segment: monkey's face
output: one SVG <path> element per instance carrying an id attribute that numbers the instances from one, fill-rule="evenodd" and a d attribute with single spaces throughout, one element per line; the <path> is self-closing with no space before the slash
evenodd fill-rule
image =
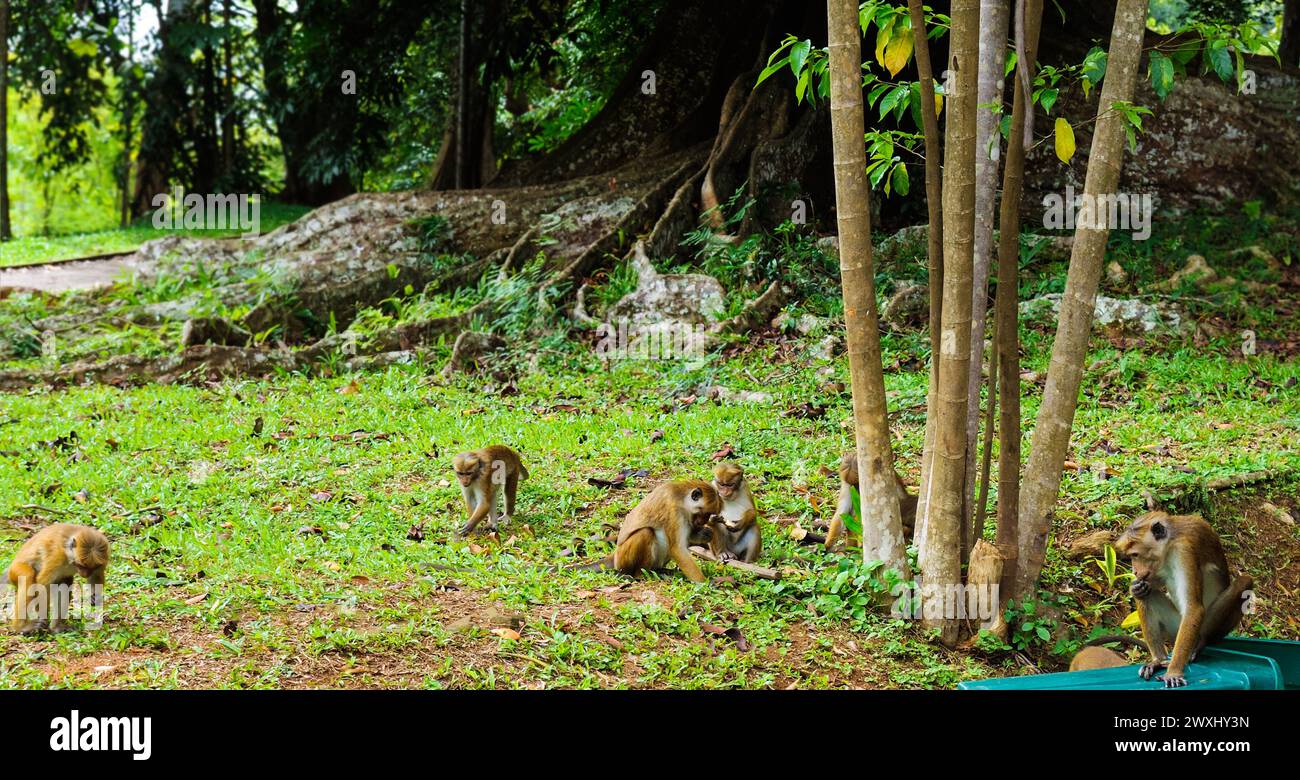
<path id="1" fill-rule="evenodd" d="M 1159 575 L 1166 558 L 1169 541 L 1169 527 L 1167 514 L 1160 512 L 1152 512 L 1135 519 L 1115 544 L 1116 551 L 1120 556 L 1128 559 L 1132 566 L 1134 575 L 1137 580 L 1143 581 Z"/>
<path id="2" fill-rule="evenodd" d="M 729 463 L 723 463 L 715 467 L 713 485 L 719 496 L 724 501 L 730 501 L 736 496 L 743 480 L 743 471 L 739 466 Z"/>
<path id="3" fill-rule="evenodd" d="M 107 539 L 102 537 L 97 538 L 84 534 L 69 539 L 68 559 L 72 561 L 78 573 L 83 577 L 88 578 L 106 567 L 108 560 L 108 544 Z"/>
<path id="4" fill-rule="evenodd" d="M 706 483 L 697 483 L 686 496 L 685 505 L 692 517 L 693 525 L 697 526 L 708 522 L 711 517 L 721 512 L 721 503 L 718 492 L 710 485 Z"/>
<path id="5" fill-rule="evenodd" d="M 483 465 L 475 454 L 467 452 L 455 456 L 453 460 L 453 468 L 460 484 L 467 487 L 472 484 L 479 476 Z"/>

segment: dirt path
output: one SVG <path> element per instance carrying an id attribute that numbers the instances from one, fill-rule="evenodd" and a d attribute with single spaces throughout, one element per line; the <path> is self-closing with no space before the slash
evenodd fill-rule
<path id="1" fill-rule="evenodd" d="M 110 285 L 123 275 L 131 273 L 136 266 L 131 254 L 99 259 L 46 264 L 35 266 L 0 269 L 0 291 L 7 288 L 32 289 L 53 293 L 94 288 Z"/>

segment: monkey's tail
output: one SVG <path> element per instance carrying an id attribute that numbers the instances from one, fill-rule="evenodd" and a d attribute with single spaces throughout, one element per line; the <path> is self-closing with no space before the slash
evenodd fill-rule
<path id="1" fill-rule="evenodd" d="M 1097 646 L 1114 642 L 1128 645 L 1143 650 L 1147 649 L 1145 643 L 1135 637 L 1125 634 L 1110 634 L 1096 637 L 1085 642 L 1084 646 Z"/>
<path id="2" fill-rule="evenodd" d="M 561 567 L 557 567 L 556 571 L 571 570 L 610 571 L 615 570 L 614 563 L 614 557 L 611 555 L 603 559 L 591 562 L 583 563 L 575 563 L 567 565 Z"/>

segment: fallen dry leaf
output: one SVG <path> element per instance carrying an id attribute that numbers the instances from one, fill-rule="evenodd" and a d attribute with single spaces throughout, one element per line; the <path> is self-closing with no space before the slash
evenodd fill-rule
<path id="1" fill-rule="evenodd" d="M 491 629 L 491 633 L 503 639 L 515 641 L 519 640 L 521 637 L 520 633 L 512 629 L 503 627 Z"/>

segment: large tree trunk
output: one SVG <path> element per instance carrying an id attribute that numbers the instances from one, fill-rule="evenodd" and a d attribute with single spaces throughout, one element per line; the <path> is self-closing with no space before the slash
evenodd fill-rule
<path id="1" fill-rule="evenodd" d="M 977 471 L 976 464 L 988 291 L 1001 144 L 1000 124 L 1002 112 L 1006 44 L 1008 33 L 1008 0 L 989 0 L 981 4 L 976 136 L 975 228 L 971 312 L 970 359 L 967 399 L 967 449 L 965 471 L 965 508 L 963 515 L 964 555 L 968 556 L 983 528 L 983 508 L 973 506 Z"/>
<path id="2" fill-rule="evenodd" d="M 7 241 L 12 237 L 10 219 L 10 207 L 8 191 L 7 123 L 8 119 L 7 99 L 8 81 L 8 40 L 9 0 L 0 0 L 0 241 Z"/>
<path id="3" fill-rule="evenodd" d="M 1300 0 L 1285 0 L 1279 55 L 1282 65 L 1288 67 L 1296 67 L 1300 62 Z"/>
<path id="4" fill-rule="evenodd" d="M 944 227 L 944 275 L 937 408 L 929 410 L 935 419 L 935 446 L 929 490 L 930 500 L 923 573 L 924 587 L 944 596 L 961 582 L 961 540 L 966 444 L 967 383 L 969 372 L 974 219 L 975 151 L 979 23 L 979 0 L 953 0 L 948 82 L 952 85 L 947 107 L 943 193 Z M 939 628 L 941 641 L 950 646 L 957 640 L 958 622 L 951 616 L 928 620 L 928 625 Z"/>
<path id="5" fill-rule="evenodd" d="M 1031 96 L 1022 85 L 1032 84 L 1043 11 L 1043 0 L 1017 0 L 1017 23 L 1023 48 L 1018 54 L 1011 129 L 1003 175 L 1003 193 L 1000 205 L 996 311 L 996 340 L 999 399 L 998 494 L 996 544 L 1003 560 L 1000 594 L 1007 598 L 1014 593 L 1018 558 L 1018 525 L 1021 442 L 1018 311 L 1021 205 L 1026 149 L 1024 131 L 1029 113 L 1032 109 Z"/>
<path id="6" fill-rule="evenodd" d="M 927 409 L 937 409 L 938 365 L 940 350 L 940 326 L 942 311 L 943 272 L 942 257 L 943 248 L 941 142 L 935 98 L 933 73 L 922 0 L 909 0 L 908 7 L 912 26 L 914 49 L 921 92 L 922 123 L 925 140 L 925 175 L 928 224 L 927 245 L 928 289 L 930 308 L 928 323 L 931 352 L 927 398 Z M 934 440 L 934 415 L 927 414 L 923 444 L 920 487 L 915 525 L 915 533 L 918 549 L 924 553 L 930 492 L 929 488 Z"/>
<path id="7" fill-rule="evenodd" d="M 861 507 L 863 554 L 865 561 L 879 560 L 907 577 L 907 562 L 889 431 L 875 298 L 870 231 L 870 193 L 866 175 L 860 39 L 856 0 L 828 0 L 829 65 L 831 74 L 831 114 L 840 262 L 854 415 Z"/>
<path id="8" fill-rule="evenodd" d="M 1090 335 L 1093 311 L 1110 228 L 1080 214 L 1073 244 L 1070 263 L 1046 385 L 1035 427 L 1021 498 L 1016 595 L 1031 594 L 1045 558 L 1052 509 L 1056 501 L 1069 442 Z M 1084 190 L 1084 199 L 1114 194 L 1118 186 L 1123 158 L 1125 134 L 1122 116 L 1110 107 L 1119 101 L 1133 101 L 1148 9 L 1147 0 L 1119 0 L 1108 55 L 1108 66 L 1099 101 L 1099 115 L 1092 141 Z"/>
<path id="9" fill-rule="evenodd" d="M 497 76 L 487 64 L 503 18 L 502 0 L 462 0 L 454 98 L 454 106 L 432 176 L 432 188 L 437 189 L 476 189 L 490 182 L 497 172 L 491 144 L 495 121 L 494 83 Z"/>
<path id="10" fill-rule="evenodd" d="M 339 172 L 324 180 L 314 179 L 307 170 L 307 146 L 312 130 L 321 119 L 311 109 L 316 103 L 296 93 L 286 77 L 288 38 L 292 21 L 280 7 L 279 0 L 253 0 L 256 18 L 254 33 L 260 59 L 263 66 L 263 80 L 285 163 L 285 185 L 282 197 L 288 201 L 312 205 L 322 205 L 342 198 L 353 192 L 354 187 L 346 172 Z"/>

